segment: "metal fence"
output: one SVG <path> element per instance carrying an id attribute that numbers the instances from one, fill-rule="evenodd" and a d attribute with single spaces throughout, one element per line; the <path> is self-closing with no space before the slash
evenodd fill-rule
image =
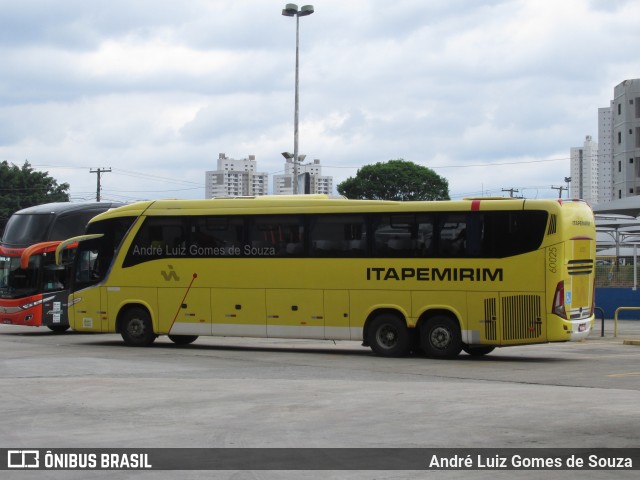
<path id="1" fill-rule="evenodd" d="M 613 287 L 622 288 L 627 287 L 631 288 L 635 287 L 640 276 L 639 264 L 634 266 L 634 257 L 602 257 L 598 256 L 596 259 L 595 282 L 596 287 Z M 634 267 L 636 271 L 636 275 L 634 277 Z"/>

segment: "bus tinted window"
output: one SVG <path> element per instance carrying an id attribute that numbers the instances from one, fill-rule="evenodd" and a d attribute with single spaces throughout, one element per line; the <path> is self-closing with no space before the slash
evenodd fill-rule
<path id="1" fill-rule="evenodd" d="M 485 227 L 484 256 L 498 258 L 502 258 L 532 251 L 539 248 L 544 237 L 548 217 L 548 213 L 544 211 L 519 211 L 497 212 L 486 212 L 484 221 Z"/>
<path id="2" fill-rule="evenodd" d="M 431 214 L 385 214 L 374 216 L 372 224 L 374 257 L 425 257 L 432 256 L 433 234 L 433 220 Z"/>
<path id="3" fill-rule="evenodd" d="M 195 217 L 191 219 L 191 234 L 190 236 L 187 255 L 193 257 L 234 256 L 240 256 L 244 254 L 244 218 L 237 216 L 209 216 L 205 217 Z"/>
<path id="4" fill-rule="evenodd" d="M 447 214 L 442 216 L 440 222 L 438 248 L 439 257 L 464 257 L 468 256 L 468 252 L 467 248 L 470 244 L 479 242 L 479 238 L 471 238 L 469 242 L 467 239 L 467 221 L 469 214 L 463 213 L 456 213 L 452 214 Z"/>
<path id="5" fill-rule="evenodd" d="M 475 212 L 442 214 L 440 221 L 438 244 L 438 256 L 442 257 L 489 258 L 503 258 L 521 254 L 535 250 L 540 246 L 544 236 L 547 219 L 547 212 L 541 211 L 496 211 L 492 212 Z"/>
<path id="6" fill-rule="evenodd" d="M 543 211 L 492 211 L 488 212 L 460 212 L 384 214 L 364 215 L 360 214 L 296 215 L 277 215 L 170 217 L 147 217 L 132 243 L 122 266 L 126 267 L 155 259 L 175 257 L 197 258 L 214 257 L 321 257 L 330 258 L 353 257 L 404 258 L 502 258 L 528 252 L 539 248 L 545 233 L 547 213 Z"/>
<path id="7" fill-rule="evenodd" d="M 251 225 L 249 239 L 249 243 L 245 252 L 248 256 L 257 257 L 298 257 L 303 256 L 305 252 L 304 245 L 304 228 L 302 219 L 297 216 L 291 216 L 283 215 L 281 216 L 259 216 L 251 218 Z"/>
<path id="8" fill-rule="evenodd" d="M 56 215 L 53 214 L 22 214 L 11 216 L 6 226 L 2 241 L 3 244 L 9 246 L 26 246 L 47 240 L 50 225 Z M 66 235 L 60 238 L 67 238 Z"/>
<path id="9" fill-rule="evenodd" d="M 367 253 L 366 223 L 364 215 L 327 215 L 325 216 L 313 216 L 310 220 L 310 256 L 315 257 L 364 257 Z"/>
<path id="10" fill-rule="evenodd" d="M 38 272 L 41 265 L 41 256 L 32 256 L 29 261 L 29 265 L 27 270 L 20 268 L 20 258 L 16 257 L 8 257 L 0 256 L 0 298 L 7 299 L 18 298 L 37 293 L 38 281 Z"/>
<path id="11" fill-rule="evenodd" d="M 187 256 L 185 248 L 188 238 L 188 233 L 185 227 L 185 220 L 178 217 L 146 217 L 142 226 L 137 233 L 131 245 L 124 262 L 123 266 L 129 266 L 152 260 L 171 257 L 182 256 Z"/>
<path id="12" fill-rule="evenodd" d="M 71 212 L 67 214 L 60 215 L 55 221 L 50 233 L 49 237 L 53 239 L 62 239 L 77 236 L 83 234 L 90 219 L 97 215 L 100 211 L 92 210 L 94 211 L 85 211 Z"/>

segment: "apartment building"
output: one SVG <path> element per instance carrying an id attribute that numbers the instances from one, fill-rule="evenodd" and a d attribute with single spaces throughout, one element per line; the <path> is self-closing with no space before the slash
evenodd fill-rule
<path id="1" fill-rule="evenodd" d="M 323 194 L 333 194 L 333 177 L 329 176 L 323 176 L 320 160 L 316 158 L 313 162 L 305 164 L 298 163 L 298 175 L 300 176 L 298 193 Z M 293 159 L 286 159 L 284 174 L 273 175 L 273 194 L 280 195 L 293 194 L 294 166 Z"/>
<path id="2" fill-rule="evenodd" d="M 630 196 L 640 195 L 640 79 L 624 80 L 614 88 L 614 98 L 611 104 L 611 152 L 613 199 L 618 199 Z"/>
<path id="3" fill-rule="evenodd" d="M 598 143 L 593 141 L 592 136 L 587 134 L 583 146 L 570 148 L 571 168 L 571 175 L 570 194 L 572 198 L 580 198 L 592 204 L 598 203 L 599 197 L 598 184 L 599 186 Z"/>
<path id="4" fill-rule="evenodd" d="M 205 172 L 205 198 L 266 195 L 268 192 L 268 173 L 257 173 L 257 163 L 255 155 L 250 155 L 246 158 L 238 160 L 227 157 L 224 153 L 220 153 L 217 163 L 217 170 Z"/>

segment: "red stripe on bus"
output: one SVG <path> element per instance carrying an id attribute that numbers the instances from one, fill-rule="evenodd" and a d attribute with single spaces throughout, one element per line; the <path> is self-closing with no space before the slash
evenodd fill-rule
<path id="1" fill-rule="evenodd" d="M 473 200 L 471 206 L 471 210 L 474 211 L 478 211 L 480 208 L 480 200 Z"/>

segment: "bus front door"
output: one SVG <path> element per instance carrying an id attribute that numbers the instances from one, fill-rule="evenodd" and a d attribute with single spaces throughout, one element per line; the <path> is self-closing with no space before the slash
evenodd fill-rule
<path id="1" fill-rule="evenodd" d="M 107 311 L 106 313 L 102 291 L 104 287 L 91 287 L 72 293 L 69 297 L 68 317 L 70 327 L 75 330 L 98 332 L 108 331 L 107 325 L 108 321 Z"/>

